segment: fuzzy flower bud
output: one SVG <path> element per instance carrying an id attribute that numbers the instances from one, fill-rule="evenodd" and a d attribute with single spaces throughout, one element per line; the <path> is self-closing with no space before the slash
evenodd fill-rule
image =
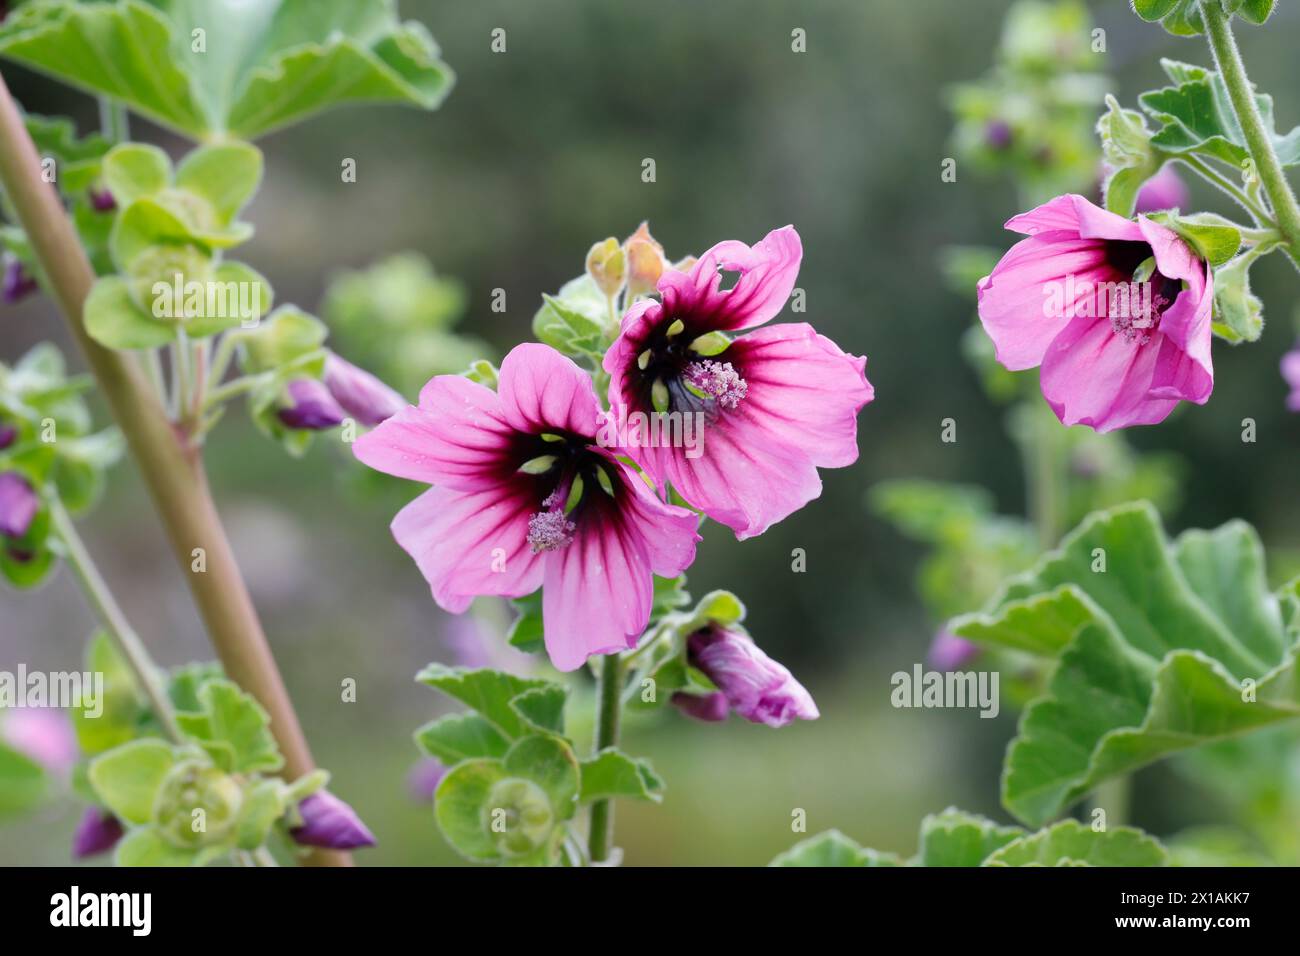
<path id="1" fill-rule="evenodd" d="M 654 292 L 662 272 L 667 266 L 662 246 L 650 235 L 647 222 L 643 222 L 636 231 L 626 241 L 623 248 L 627 259 L 628 277 L 628 294 L 631 299 Z"/>
<path id="2" fill-rule="evenodd" d="M 313 379 L 295 379 L 287 387 L 290 402 L 276 413 L 283 425 L 292 429 L 313 430 L 326 430 L 340 425 L 347 414 L 324 383 Z"/>
<path id="3" fill-rule="evenodd" d="M 586 258 L 586 271 L 607 298 L 614 296 L 623 286 L 626 270 L 626 261 L 623 250 L 614 236 L 592 246 Z"/>
<path id="4" fill-rule="evenodd" d="M 808 691 L 796 681 L 785 667 L 770 658 L 746 635 L 714 625 L 691 634 L 687 643 L 690 662 L 710 678 L 735 711 L 747 720 L 775 727 L 783 726 L 796 719 L 815 719 L 820 715 Z"/>
<path id="5" fill-rule="evenodd" d="M 327 791 L 322 790 L 312 794 L 301 801 L 297 809 L 304 822 L 290 831 L 290 836 L 300 845 L 343 850 L 375 845 L 374 837 L 350 805 Z"/>
<path id="6" fill-rule="evenodd" d="M 370 373 L 354 365 L 331 352 L 327 354 L 324 372 L 324 384 L 337 404 L 360 424 L 369 427 L 376 426 L 404 408 L 407 404 L 401 395 Z"/>

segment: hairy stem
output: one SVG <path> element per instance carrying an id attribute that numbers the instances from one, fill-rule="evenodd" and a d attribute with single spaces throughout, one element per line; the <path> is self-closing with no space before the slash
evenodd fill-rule
<path id="1" fill-rule="evenodd" d="M 197 449 L 175 431 L 134 358 L 106 349 L 89 337 L 82 322 L 83 304 L 95 277 L 73 225 L 53 187 L 42 180 L 40 158 L 9 91 L 0 76 L 0 179 L 51 289 L 111 409 L 146 484 L 227 676 L 259 701 L 271 717 L 271 728 L 285 759 L 284 775 L 291 780 L 315 769 L 310 751 L 215 507 Z M 346 853 L 315 853 L 312 862 L 348 865 Z"/>
<path id="2" fill-rule="evenodd" d="M 51 496 L 49 507 L 55 531 L 63 545 L 65 560 L 77 579 L 102 626 L 131 670 L 139 687 L 149 701 L 150 707 L 172 741 L 179 743 L 182 738 L 176 723 L 174 710 L 159 677 L 159 671 L 141 640 L 126 619 L 80 537 L 71 518 L 57 496 Z"/>
<path id="3" fill-rule="evenodd" d="M 1178 160 L 1231 198 L 1250 214 L 1257 226 L 1271 223 L 1273 217 L 1242 189 L 1208 163 L 1190 154 L 1178 156 Z"/>
<path id="4" fill-rule="evenodd" d="M 1201 0 L 1201 10 L 1210 46 L 1250 152 L 1255 171 L 1272 207 L 1278 229 L 1285 241 L 1284 249 L 1300 269 L 1300 206 L 1286 178 L 1272 142 L 1270 131 L 1264 125 L 1231 28 L 1230 15 L 1225 13 L 1219 0 Z"/>
<path id="5" fill-rule="evenodd" d="M 621 711 L 621 687 L 623 680 L 623 662 L 619 654 L 609 654 L 602 657 L 597 692 L 597 722 L 594 749 L 595 753 L 617 744 L 619 732 Z M 594 864 L 607 860 L 613 844 L 613 804 L 608 798 L 593 803 L 590 812 L 590 825 L 588 839 L 589 857 Z"/>

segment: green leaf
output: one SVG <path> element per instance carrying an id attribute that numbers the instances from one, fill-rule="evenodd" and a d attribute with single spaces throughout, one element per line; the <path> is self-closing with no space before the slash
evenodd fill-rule
<path id="1" fill-rule="evenodd" d="M 1167 15 L 1179 4 L 1180 0 L 1133 0 L 1133 7 L 1138 16 L 1149 22 L 1159 21 Z"/>
<path id="2" fill-rule="evenodd" d="M 112 144 L 98 133 L 92 133 L 83 138 L 78 138 L 72 121 L 62 117 L 46 117 L 26 113 L 24 121 L 41 157 L 55 159 L 58 187 L 64 196 L 84 199 L 84 193 L 97 183 L 101 175 L 101 160 Z M 111 223 L 112 216 L 98 215 L 96 221 Z M 79 210 L 87 207 L 83 203 L 74 207 Z"/>
<path id="3" fill-rule="evenodd" d="M 1166 865 L 1168 855 L 1163 846 L 1155 839 L 1134 828 L 1120 827 L 1098 832 L 1074 820 L 1064 820 L 1042 831 L 1021 837 L 1007 844 L 989 856 L 984 865 L 991 866 L 1048 866 L 1081 865 L 1116 867 L 1152 867 Z"/>
<path id="4" fill-rule="evenodd" d="M 309 4 L 259 0 L 160 0 L 86 4 L 65 0 L 38 0 L 13 11 L 0 28 L 0 54 L 93 94 L 111 96 L 142 116 L 196 139 L 253 138 L 333 106 L 350 102 L 389 102 L 434 109 L 450 89 L 453 74 L 438 58 L 438 47 L 420 23 L 399 23 L 393 0 L 314 0 Z"/>
<path id="5" fill-rule="evenodd" d="M 509 746 L 508 741 L 485 718 L 473 713 L 445 715 L 419 728 L 415 733 L 416 742 L 423 752 L 449 765 L 453 765 L 463 760 L 486 757 L 497 758 L 504 756 Z"/>
<path id="6" fill-rule="evenodd" d="M 896 855 L 863 848 L 838 830 L 830 830 L 804 840 L 775 857 L 768 866 L 778 867 L 890 867 L 904 865 Z"/>
<path id="7" fill-rule="evenodd" d="M 988 613 L 960 618 L 949 625 L 956 633 L 1057 659 L 1047 692 L 1026 707 L 1003 769 L 1003 802 L 1021 820 L 1040 824 L 1106 780 L 1179 750 L 1215 741 L 1300 716 L 1300 692 L 1296 684 L 1295 635 L 1284 632 L 1278 597 L 1268 593 L 1260 544 L 1251 528 L 1236 521 L 1212 532 L 1192 532 L 1170 545 L 1149 505 L 1128 505 L 1093 515 L 1033 570 L 1012 580 Z"/>
<path id="8" fill-rule="evenodd" d="M 607 343 L 606 331 L 610 322 L 608 301 L 589 275 L 584 275 L 567 282 L 555 296 L 543 294 L 543 304 L 534 317 L 531 327 L 537 339 L 567 355 L 575 357 L 602 357 Z"/>
<path id="9" fill-rule="evenodd" d="M 172 178 L 172 164 L 166 153 L 157 146 L 141 143 L 123 143 L 112 148 L 103 159 L 102 170 L 106 184 L 119 205 L 125 207 L 138 198 L 157 194 L 169 185 Z"/>
<path id="10" fill-rule="evenodd" d="M 269 727 L 269 717 L 260 705 L 232 682 L 223 678 L 209 681 L 200 688 L 198 697 L 202 710 L 196 713 L 177 712 L 177 722 L 183 732 L 198 742 L 209 754 L 218 767 L 229 773 L 244 773 L 279 770 L 284 763 Z"/>
<path id="11" fill-rule="evenodd" d="M 278 780 L 263 780 L 246 789 L 236 825 L 235 844 L 242 849 L 253 850 L 265 844 L 276 821 L 285 814 L 287 808 L 285 784 Z"/>
<path id="12" fill-rule="evenodd" d="M 160 830 L 152 825 L 132 830 L 116 846 L 114 861 L 120 867 L 185 867 L 201 865 L 206 855 L 200 848 L 179 848 L 166 838 Z"/>
<path id="13" fill-rule="evenodd" d="M 510 703 L 526 691 L 545 689 L 552 686 L 549 681 L 522 678 L 489 669 L 471 669 L 431 663 L 417 675 L 416 680 L 435 688 L 475 710 L 506 738 L 515 739 L 530 733 L 530 726 Z"/>
<path id="14" fill-rule="evenodd" d="M 1239 168 L 1250 155 L 1242 130 L 1231 104 L 1226 86 L 1220 74 L 1203 68 L 1171 60 L 1161 60 L 1162 66 L 1177 85 L 1143 93 L 1139 98 L 1140 105 L 1150 116 L 1164 125 L 1152 135 L 1151 144 L 1169 154 L 1201 153 L 1224 161 Z M 1300 126 L 1281 137 L 1275 132 L 1273 102 L 1270 95 L 1255 93 L 1255 101 L 1283 166 L 1300 163 Z"/>
<path id="15" fill-rule="evenodd" d="M 88 779 L 100 801 L 118 817 L 130 824 L 143 825 L 150 821 L 155 800 L 163 779 L 176 761 L 171 747 L 157 739 L 142 739 L 125 744 L 94 759 L 88 767 Z"/>
<path id="16" fill-rule="evenodd" d="M 1170 227 L 1180 236 L 1204 259 L 1214 267 L 1220 266 L 1232 259 L 1242 244 L 1239 229 L 1226 219 L 1209 213 L 1185 216 L 1168 213 L 1158 213 L 1150 217 Z"/>
<path id="17" fill-rule="evenodd" d="M 581 762 L 581 780 L 579 800 L 584 803 L 596 800 L 619 797 L 627 797 L 660 803 L 663 798 L 663 782 L 654 772 L 647 761 L 633 758 L 611 746 L 599 752 L 595 757 Z"/>
<path id="18" fill-rule="evenodd" d="M 42 766 L 27 756 L 0 742 L 0 819 L 25 812 L 39 805 L 45 797 L 49 786 L 49 780 Z"/>
<path id="19" fill-rule="evenodd" d="M 320 320 L 293 306 L 281 306 L 264 320 L 257 329 L 241 336 L 242 354 L 242 368 L 248 373 L 271 371 L 315 353 L 327 338 L 328 330 Z"/>
<path id="20" fill-rule="evenodd" d="M 230 223 L 255 193 L 262 178 L 263 162 L 261 151 L 249 143 L 231 142 L 201 147 L 191 152 L 184 158 L 176 170 L 175 186 L 207 199 L 222 225 Z"/>
<path id="21" fill-rule="evenodd" d="M 99 632 L 91 638 L 86 650 L 85 660 L 87 672 L 103 674 L 102 712 L 96 717 L 89 717 L 82 708 L 72 708 L 71 715 L 80 750 L 89 756 L 94 756 L 133 740 L 138 734 L 140 725 L 147 712 L 137 689 L 134 675 L 105 633 Z"/>
<path id="22" fill-rule="evenodd" d="M 476 759 L 462 762 L 451 769 L 438 784 L 435 799 L 435 816 L 440 829 L 456 851 L 469 860 L 484 862 L 494 861 L 500 858 L 500 853 L 488 827 L 485 812 L 492 787 L 507 776 L 499 760 Z"/>
<path id="23" fill-rule="evenodd" d="M 517 613 L 507 633 L 507 640 L 512 646 L 526 653 L 540 652 L 544 647 L 544 633 L 542 611 L 542 591 L 540 589 L 532 594 L 521 598 L 513 599 L 511 603 Z"/>
<path id="24" fill-rule="evenodd" d="M 127 281 L 117 276 L 107 276 L 96 280 L 86 300 L 83 315 L 87 333 L 100 344 L 112 349 L 139 350 L 164 347 L 177 339 L 178 322 L 155 319 L 139 308 L 131 294 Z"/>
<path id="25" fill-rule="evenodd" d="M 1214 274 L 1214 331 L 1221 337 L 1233 343 L 1244 341 L 1252 342 L 1259 339 L 1263 330 L 1262 301 L 1251 292 L 1249 271 L 1256 258 L 1252 250 L 1219 267 Z"/>
<path id="26" fill-rule="evenodd" d="M 567 699 L 568 689 L 558 684 L 548 684 L 543 687 L 527 690 L 511 699 L 509 705 L 529 727 L 542 732 L 563 735 L 564 729 L 564 710 Z"/>
<path id="27" fill-rule="evenodd" d="M 538 734 L 526 737 L 514 743 L 501 763 L 509 775 L 525 778 L 537 784 L 546 794 L 558 819 L 569 819 L 575 813 L 580 782 L 579 764 L 570 746 L 564 741 L 554 736 Z"/>
<path id="28" fill-rule="evenodd" d="M 273 292 L 270 283 L 265 277 L 242 262 L 226 261 L 217 267 L 205 291 L 206 296 L 203 305 L 203 315 L 195 316 L 184 320 L 184 328 L 187 336 L 192 339 L 206 338 L 235 327 L 255 327 L 272 306 Z"/>
<path id="29" fill-rule="evenodd" d="M 917 864 L 926 867 L 973 867 L 979 865 L 994 852 L 1026 834 L 1020 827 L 1003 827 L 981 816 L 950 808 L 941 813 L 929 815 L 922 822 Z"/>

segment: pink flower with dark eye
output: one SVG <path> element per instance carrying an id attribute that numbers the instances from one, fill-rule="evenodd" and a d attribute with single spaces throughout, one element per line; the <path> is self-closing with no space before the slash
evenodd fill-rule
<path id="1" fill-rule="evenodd" d="M 549 346 L 529 343 L 514 348 L 501 364 L 498 392 L 457 375 L 437 376 L 422 389 L 418 407 L 408 406 L 354 443 L 355 456 L 374 469 L 434 486 L 401 511 L 391 525 L 396 540 L 414 558 L 440 607 L 459 614 L 479 595 L 524 596 L 543 586 L 543 638 L 552 662 L 561 670 L 575 670 L 592 654 L 615 652 L 634 646 L 647 624 L 652 604 L 652 576 L 676 577 L 694 560 L 697 518 L 691 511 L 660 502 L 641 475 L 596 443 L 595 435 L 603 415 L 589 375 Z"/>
<path id="2" fill-rule="evenodd" d="M 26 478 L 16 472 L 2 472 L 0 476 L 0 535 L 17 539 L 25 536 L 40 507 L 39 497 Z"/>
<path id="3" fill-rule="evenodd" d="M 701 442 L 639 440 L 627 441 L 625 451 L 658 480 L 668 482 L 685 500 L 745 538 L 759 534 L 821 494 L 818 468 L 847 466 L 857 459 L 856 414 L 875 394 L 864 374 L 866 359 L 849 355 L 805 323 L 773 325 L 728 339 L 725 334 L 752 329 L 778 316 L 790 295 L 802 260 L 801 242 L 793 226 L 772 231 L 754 247 L 728 240 L 708 250 L 686 271 L 666 268 L 656 284 L 661 298 L 637 301 L 623 317 L 620 335 L 606 355 L 603 368 L 611 375 L 609 398 L 614 416 L 689 416 L 703 426 Z M 722 271 L 740 274 L 733 287 L 722 290 Z"/>
<path id="4" fill-rule="evenodd" d="M 1065 195 L 1007 221 L 1006 228 L 1029 236 L 1015 245 L 978 285 L 979 315 L 1003 366 L 1014 371 L 1039 366 L 1043 396 L 1065 425 L 1084 424 L 1100 432 L 1163 421 L 1181 400 L 1204 405 L 1213 390 L 1211 343 L 1212 277 L 1209 265 L 1171 230 L 1142 216 L 1133 222 L 1101 209 L 1077 195 Z"/>
<path id="5" fill-rule="evenodd" d="M 1282 375 L 1291 390 L 1285 405 L 1289 411 L 1300 412 L 1300 341 L 1295 348 L 1283 356 L 1280 367 Z"/>
<path id="6" fill-rule="evenodd" d="M 811 720 L 819 717 L 819 712 L 810 694 L 784 666 L 768 657 L 748 635 L 713 625 L 693 633 L 687 640 L 688 660 L 715 684 L 732 709 L 749 721 L 775 727 L 784 726 L 796 719 Z M 719 702 L 706 696 L 686 704 L 674 694 L 673 702 L 687 713 L 700 719 L 720 719 L 714 710 Z"/>

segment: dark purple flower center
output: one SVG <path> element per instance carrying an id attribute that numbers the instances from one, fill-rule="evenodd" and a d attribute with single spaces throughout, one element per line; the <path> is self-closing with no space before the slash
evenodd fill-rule
<path id="1" fill-rule="evenodd" d="M 1151 246 L 1144 241 L 1107 240 L 1105 244 L 1106 263 L 1116 275 L 1107 286 L 1098 290 L 1099 313 L 1108 317 L 1116 334 L 1137 345 L 1145 345 L 1157 329 L 1164 314 L 1174 303 L 1183 287 L 1180 280 L 1170 278 L 1159 272 Z"/>
<path id="2" fill-rule="evenodd" d="M 637 378 L 636 395 L 641 405 L 662 412 L 702 413 L 713 420 L 723 410 L 734 410 L 748 393 L 748 385 L 741 372 L 726 358 L 727 342 L 715 333 L 697 330 L 680 319 L 665 319 L 651 332 L 638 356 L 637 366 L 641 373 Z"/>
<path id="3" fill-rule="evenodd" d="M 528 483 L 530 496 L 537 502 L 537 510 L 529 516 L 527 540 L 534 553 L 561 549 L 572 542 L 582 516 L 613 501 L 622 481 L 616 469 L 608 459 L 591 450 L 594 439 L 562 432 L 549 432 L 537 435 L 523 434 L 517 436 L 509 458 L 518 479 Z"/>

